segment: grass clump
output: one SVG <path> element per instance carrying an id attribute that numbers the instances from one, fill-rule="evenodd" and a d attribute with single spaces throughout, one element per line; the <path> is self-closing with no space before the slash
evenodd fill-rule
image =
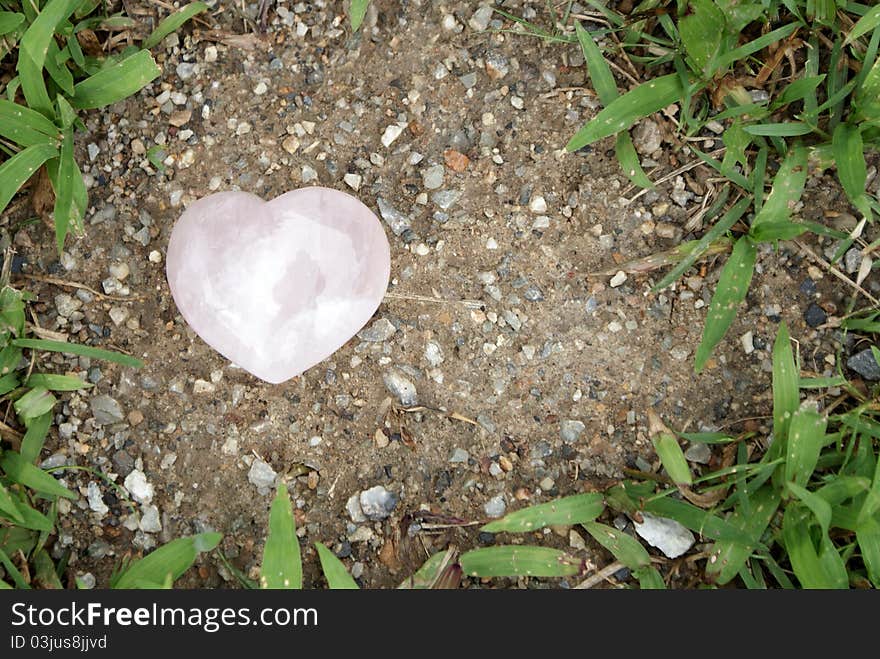
<path id="1" fill-rule="evenodd" d="M 653 183 L 642 168 L 628 132 L 637 122 L 663 109 L 692 153 L 715 171 L 724 185 L 702 221 L 709 224 L 703 240 L 693 243 L 686 259 L 655 286 L 658 291 L 672 283 L 712 246 L 733 239 L 731 258 L 722 273 L 708 313 L 694 367 L 699 372 L 726 333 L 749 287 L 758 245 L 792 239 L 809 230 L 839 239 L 836 262 L 861 236 L 880 210 L 877 198 L 867 192 L 866 154 L 880 145 L 880 59 L 880 7 L 852 2 L 814 2 L 810 0 L 644 0 L 625 15 L 601 0 L 585 0 L 590 10 L 578 15 L 571 13 L 572 2 L 565 3 L 549 30 L 502 11 L 495 10 L 517 24 L 517 30 L 550 41 L 580 43 L 592 84 L 604 108 L 569 140 L 567 149 L 573 152 L 607 137 L 615 137 L 615 153 L 626 176 L 637 186 L 652 187 Z M 794 218 L 810 168 L 834 168 L 847 198 L 860 217 L 859 225 L 848 234 Z M 720 133 L 725 148 L 706 154 L 695 147 L 701 137 L 717 137 L 708 127 Z M 634 84 L 627 90 L 619 90 L 612 70 L 622 71 Z M 863 244 L 866 257 L 879 246 Z"/>
<path id="2" fill-rule="evenodd" d="M 0 0 L 0 72 L 7 70 L 0 97 L 0 214 L 4 211 L 18 190 L 44 167 L 54 195 L 53 218 L 57 248 L 60 252 L 69 231 L 80 232 L 88 200 L 87 193 L 74 153 L 74 132 L 84 127 L 79 117 L 80 111 L 105 107 L 133 95 L 160 75 L 161 71 L 148 50 L 193 16 L 208 9 L 203 2 L 191 3 L 163 20 L 139 47 L 129 46 L 109 55 L 104 53 L 97 34 L 136 27 L 135 21 L 121 14 L 107 15 L 106 4 L 93 0 L 56 0 L 40 1 Z"/>

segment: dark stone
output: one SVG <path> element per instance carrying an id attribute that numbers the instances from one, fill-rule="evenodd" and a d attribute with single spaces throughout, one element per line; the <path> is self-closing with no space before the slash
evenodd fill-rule
<path id="1" fill-rule="evenodd" d="M 813 297 L 817 292 L 817 286 L 815 282 L 810 278 L 804 279 L 799 288 L 801 293 L 809 297 Z"/>
<path id="2" fill-rule="evenodd" d="M 478 537 L 479 543 L 486 545 L 490 545 L 494 544 L 495 538 L 495 534 L 490 532 L 480 532 Z"/>
<path id="3" fill-rule="evenodd" d="M 804 314 L 804 320 L 810 327 L 815 328 L 825 323 L 827 319 L 827 314 L 821 307 L 814 303 L 811 303 Z"/>

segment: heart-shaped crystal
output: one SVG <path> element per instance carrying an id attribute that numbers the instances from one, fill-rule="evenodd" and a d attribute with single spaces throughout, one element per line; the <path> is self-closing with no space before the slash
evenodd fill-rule
<path id="1" fill-rule="evenodd" d="M 384 230 L 375 214 L 357 199 L 345 193 L 321 187 L 309 187 L 288 192 L 268 202 L 247 192 L 220 192 L 193 202 L 175 223 L 168 246 L 166 272 L 171 292 L 182 316 L 205 342 L 236 364 L 265 381 L 277 384 L 297 375 L 328 357 L 362 328 L 382 302 L 390 275 L 390 249 Z"/>

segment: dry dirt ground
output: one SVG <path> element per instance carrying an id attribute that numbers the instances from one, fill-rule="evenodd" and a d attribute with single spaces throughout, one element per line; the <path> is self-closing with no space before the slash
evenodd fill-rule
<path id="1" fill-rule="evenodd" d="M 366 587 L 397 585 L 431 553 L 450 544 L 465 548 L 511 540 L 480 533 L 478 523 L 503 511 L 605 486 L 628 468 L 647 468 L 657 460 L 647 436 L 646 410 L 653 409 L 677 429 L 764 429 L 769 408 L 769 350 L 781 319 L 787 321 L 808 369 L 830 374 L 836 348 L 833 329 L 807 327 L 803 315 L 812 301 L 833 317 L 846 295 L 792 247 L 763 251 L 748 300 L 705 373 L 693 375 L 693 354 L 722 260 L 705 262 L 671 290 L 650 293 L 659 274 L 631 275 L 619 286 L 600 273 L 626 261 L 665 250 L 696 234 L 687 225 L 710 187 L 709 172 L 697 168 L 639 196 L 618 169 L 609 140 L 573 155 L 562 150 L 569 136 L 598 110 L 578 48 L 496 31 L 503 23 L 480 24 L 478 2 L 378 1 L 362 32 L 352 35 L 340 2 L 282 3 L 269 10 L 267 34 L 259 37 L 237 8 L 216 6 L 206 22 L 155 49 L 164 76 L 130 100 L 88 116 L 79 149 L 91 191 L 84 237 L 71 239 L 60 261 L 43 226 L 30 225 L 15 238 L 26 274 L 63 281 L 23 280 L 39 296 L 38 323 L 85 343 L 124 350 L 145 360 L 141 371 L 87 360 L 55 357 L 55 368 L 81 373 L 95 388 L 66 396 L 43 457 L 51 464 L 85 465 L 135 489 L 136 515 L 118 491 L 90 472 L 66 472 L 64 479 L 84 496 L 62 515 L 55 555 L 70 551 L 70 572 L 103 585 L 120 557 L 196 531 L 219 530 L 225 556 L 244 574 L 257 575 L 274 481 L 287 481 L 294 500 L 309 587 L 323 586 L 312 542 L 328 544 Z M 282 385 L 267 385 L 232 365 L 194 335 L 177 311 L 165 280 L 164 255 L 173 224 L 188 203 L 215 190 L 245 189 L 268 199 L 297 187 L 318 184 L 353 193 L 384 218 L 392 253 L 392 282 L 365 339 L 354 338 L 324 362 Z M 661 119 L 635 138 L 656 178 L 692 160 Z M 523 540 L 563 547 L 602 566 L 611 558 L 590 541 L 557 529 Z M 818 220 L 848 207 L 819 171 L 802 215 Z M 179 584 L 190 587 L 237 587 L 238 582 L 212 553 Z M 349 498 L 377 485 L 389 491 L 384 520 L 352 521 Z M 406 412 L 384 380 L 391 372 L 412 382 L 423 410 Z M 544 18 L 544 2 L 506 2 L 508 10 Z M 749 331 L 754 349 L 748 353 L 740 338 Z M 722 146 L 710 133 L 705 148 Z M 165 161 L 159 172 L 147 155 Z"/>

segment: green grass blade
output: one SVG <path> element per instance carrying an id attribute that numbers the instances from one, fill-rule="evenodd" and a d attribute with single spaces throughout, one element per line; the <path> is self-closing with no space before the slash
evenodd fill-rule
<path id="1" fill-rule="evenodd" d="M 68 232 L 71 220 L 71 214 L 73 210 L 73 177 L 76 166 L 74 160 L 74 138 L 72 129 L 65 129 L 60 154 L 60 159 L 57 169 L 53 169 L 55 176 L 52 182 L 55 193 L 54 216 L 54 222 L 56 238 L 56 244 L 59 254 L 63 251 L 64 242 Z"/>
<path id="2" fill-rule="evenodd" d="M 162 73 L 149 51 L 143 50 L 101 70 L 75 86 L 75 94 L 70 100 L 71 105 L 78 109 L 100 108 L 114 103 L 134 94 Z"/>
<path id="3" fill-rule="evenodd" d="M 185 23 L 197 14 L 207 11 L 208 7 L 204 2 L 193 2 L 175 12 L 161 21 L 156 28 L 140 46 L 144 49 L 150 49 L 157 45 L 167 36 L 178 29 Z"/>
<path id="4" fill-rule="evenodd" d="M 827 418 L 819 414 L 814 403 L 807 401 L 797 409 L 791 419 L 786 447 L 787 457 L 785 464 L 785 480 L 789 485 L 806 486 L 816 467 L 820 454 L 825 442 L 827 422 Z"/>
<path id="5" fill-rule="evenodd" d="M 73 354 L 109 361 L 135 368 L 140 368 L 144 365 L 141 360 L 119 353 L 78 344 L 38 339 L 16 339 L 11 343 L 16 347 Z"/>
<path id="6" fill-rule="evenodd" d="M 757 136 L 786 137 L 801 136 L 813 132 L 813 128 L 805 123 L 790 121 L 792 122 L 761 124 L 757 124 L 744 126 L 744 130 L 749 134 Z"/>
<path id="7" fill-rule="evenodd" d="M 789 221 L 792 206 L 801 198 L 807 177 L 807 151 L 799 142 L 790 148 L 775 177 L 771 193 L 752 222 L 750 234 L 754 237 L 757 229 L 763 224 L 778 225 Z"/>
<path id="8" fill-rule="evenodd" d="M 577 575 L 583 571 L 584 565 L 582 561 L 561 551 L 547 547 L 525 546 L 497 546 L 472 550 L 461 555 L 459 562 L 464 574 L 473 577 L 517 577 L 521 576 L 538 577 L 559 577 Z"/>
<path id="9" fill-rule="evenodd" d="M 495 533 L 502 532 L 527 532 L 553 525 L 572 525 L 594 520 L 604 511 L 604 504 L 602 495 L 597 493 L 588 493 L 564 497 L 547 503 L 536 505 L 508 514 L 503 518 L 492 522 L 482 527 L 482 531 Z"/>
<path id="10" fill-rule="evenodd" d="M 54 124 L 41 114 L 22 105 L 0 98 L 0 135 L 24 147 L 40 144 L 47 144 L 56 145 L 60 135 L 60 130 Z"/>
<path id="11" fill-rule="evenodd" d="M 650 556 L 642 544 L 627 534 L 612 527 L 596 522 L 587 522 L 582 525 L 597 542 L 610 552 L 614 557 L 632 571 L 650 567 Z"/>
<path id="12" fill-rule="evenodd" d="M 842 122 L 834 129 L 832 146 L 839 179 L 850 201 L 854 202 L 864 196 L 867 178 L 867 168 L 865 158 L 863 141 L 859 128 Z"/>
<path id="13" fill-rule="evenodd" d="M 0 563 L 4 568 L 7 574 L 12 579 L 17 589 L 30 590 L 31 587 L 17 568 L 12 562 L 7 555 L 6 552 L 0 549 Z"/>
<path id="14" fill-rule="evenodd" d="M 772 354 L 773 425 L 774 440 L 769 457 L 773 458 L 785 455 L 784 451 L 792 418 L 799 408 L 799 372 L 793 354 L 787 325 L 783 322 L 780 326 L 774 344 Z"/>
<path id="15" fill-rule="evenodd" d="M 319 542 L 315 543 L 324 575 L 327 580 L 330 589 L 358 589 L 358 585 L 348 572 L 344 564 L 325 546 Z"/>
<path id="16" fill-rule="evenodd" d="M 695 372 L 700 372 L 714 349 L 727 332 L 735 316 L 739 304 L 744 300 L 750 284 L 756 259 L 756 249 L 747 236 L 743 236 L 738 239 L 728 260 L 723 269 L 706 318 L 702 339 L 695 356 Z"/>
<path id="17" fill-rule="evenodd" d="M 723 217 L 710 228 L 700 239 L 694 249 L 671 270 L 651 291 L 657 292 L 665 288 L 682 276 L 700 257 L 712 243 L 726 233 L 742 216 L 751 204 L 750 200 L 746 198 L 739 201 L 725 213 Z"/>
<path id="18" fill-rule="evenodd" d="M 782 539 L 794 572 L 803 588 L 812 589 L 847 588 L 849 581 L 844 563 L 836 549 L 825 532 L 821 534 L 819 543 L 820 547 L 818 553 L 813 543 L 810 530 L 810 512 L 805 506 L 789 505 L 785 511 L 782 527 Z"/>
<path id="19" fill-rule="evenodd" d="M 0 482 L 0 516 L 4 517 L 18 523 L 23 523 L 24 520 L 15 501 L 1 481 Z"/>
<path id="20" fill-rule="evenodd" d="M 169 576 L 173 582 L 192 566 L 200 553 L 210 551 L 216 547 L 222 538 L 222 533 L 208 532 L 173 540 L 157 549 L 143 558 L 132 563 L 120 574 L 111 579 L 111 589 L 129 589 L 148 584 L 163 588 Z"/>
<path id="21" fill-rule="evenodd" d="M 22 185 L 48 160 L 58 154 L 58 149 L 50 144 L 38 144 L 26 148 L 0 165 L 0 212 L 2 212 Z"/>
<path id="22" fill-rule="evenodd" d="M 51 78 L 63 93 L 72 96 L 74 83 L 72 74 L 70 70 L 66 65 L 66 59 L 63 55 L 57 43 L 53 40 L 51 40 L 44 65 Z"/>
<path id="23" fill-rule="evenodd" d="M 646 117 L 680 99 L 682 90 L 678 74 L 669 74 L 642 84 L 623 95 L 616 98 L 603 109 L 574 136 L 565 147 L 571 152 L 594 142 L 629 128 L 640 119 Z"/>
<path id="24" fill-rule="evenodd" d="M 660 573 L 653 567 L 636 569 L 632 572 L 633 576 L 637 579 L 642 590 L 662 590 L 667 588 Z"/>
<path id="25" fill-rule="evenodd" d="M 44 388 L 33 388 L 15 401 L 14 406 L 16 412 L 22 420 L 26 423 L 31 419 L 41 416 L 51 411 L 58 400 Z"/>
<path id="26" fill-rule="evenodd" d="M 821 74 L 798 79 L 786 86 L 776 99 L 775 98 L 771 106 L 774 110 L 798 101 L 805 100 L 808 96 L 812 95 L 825 79 L 825 74 Z"/>
<path id="27" fill-rule="evenodd" d="M 725 69 L 733 63 L 746 58 L 750 55 L 763 49 L 775 43 L 780 42 L 791 34 L 799 25 L 795 22 L 791 22 L 764 35 L 744 45 L 724 53 L 719 54 L 717 65 L 719 69 Z"/>
<path id="28" fill-rule="evenodd" d="M 22 521 L 15 523 L 19 526 L 25 529 L 29 529 L 41 532 L 50 532 L 54 529 L 54 525 L 51 519 L 40 513 L 29 506 L 18 503 L 18 510 Z M 4 517 L 4 514 L 0 514 L 0 517 Z"/>
<path id="29" fill-rule="evenodd" d="M 25 16 L 19 12 L 0 11 L 0 35 L 4 35 L 14 31 L 25 22 Z"/>
<path id="30" fill-rule="evenodd" d="M 32 388 L 39 387 L 54 391 L 76 391 L 93 387 L 92 383 L 86 383 L 76 376 L 71 376 L 63 375 L 34 373 L 25 381 L 25 385 Z"/>
<path id="31" fill-rule="evenodd" d="M 41 416 L 31 419 L 21 443 L 20 454 L 22 459 L 29 464 L 33 464 L 39 456 L 49 429 L 54 418 L 50 410 Z"/>
<path id="32" fill-rule="evenodd" d="M 582 50 L 593 86 L 602 104 L 608 106 L 618 95 L 618 89 L 611 70 L 598 47 L 593 40 L 592 36 L 581 26 L 580 21 L 575 21 L 575 26 L 577 38 Z"/>
<path id="33" fill-rule="evenodd" d="M 752 497 L 748 509 L 740 503 L 727 521 L 736 528 L 748 535 L 751 540 L 747 543 L 719 539 L 712 547 L 706 569 L 706 573 L 722 585 L 736 577 L 742 567 L 760 544 L 760 538 L 776 511 L 779 504 L 779 495 L 775 489 L 770 486 L 761 487 Z"/>
<path id="34" fill-rule="evenodd" d="M 350 9 L 350 17 L 352 28 L 355 32 L 358 30 L 363 22 L 366 13 L 370 2 L 370 0 L 351 0 Z"/>
<path id="35" fill-rule="evenodd" d="M 17 67 L 21 82 L 21 88 L 29 107 L 49 117 L 54 115 L 51 101 L 48 94 L 42 72 L 45 64 L 49 47 L 58 26 L 69 17 L 79 3 L 79 0 L 50 0 L 40 11 L 23 35 L 20 41 Z"/>
<path id="36" fill-rule="evenodd" d="M 619 163 L 624 173 L 633 184 L 643 188 L 653 188 L 654 184 L 644 171 L 637 153 L 628 132 L 624 131 L 617 134 L 615 145 L 615 153 Z"/>
<path id="37" fill-rule="evenodd" d="M 453 572 L 459 582 L 461 570 L 455 560 L 457 553 L 454 549 L 450 548 L 445 551 L 439 551 L 435 553 L 417 570 L 398 586 L 398 589 L 407 590 L 420 590 L 437 588 L 444 580 L 444 576 Z"/>
<path id="38" fill-rule="evenodd" d="M 260 581 L 260 587 L 264 589 L 302 589 L 302 568 L 299 542 L 295 532 L 295 526 L 290 499 L 287 488 L 284 484 L 279 484 L 276 494 L 271 506 L 269 521 L 269 531 L 264 550 Z"/>
<path id="39" fill-rule="evenodd" d="M 669 496 L 649 501 L 644 504 L 644 510 L 676 521 L 692 531 L 704 537 L 715 540 L 725 540 L 747 544 L 751 541 L 750 537 L 740 529 L 735 527 L 711 512 L 697 507 L 685 501 L 674 499 Z"/>
<path id="40" fill-rule="evenodd" d="M 693 66 L 704 79 L 710 79 L 717 69 L 717 57 L 723 42 L 722 38 L 725 30 L 725 21 L 724 16 L 713 0 L 691 0 L 688 4 L 689 13 L 678 21 L 678 29 L 682 43 Z"/>
<path id="41" fill-rule="evenodd" d="M 25 461 L 19 453 L 10 451 L 3 454 L 0 463 L 8 478 L 15 482 L 42 493 L 76 500 L 78 496 L 63 486 L 53 477 L 46 472 Z"/>
<path id="42" fill-rule="evenodd" d="M 864 14 L 855 24 L 845 39 L 844 44 L 847 45 L 869 32 L 873 31 L 876 27 L 880 26 L 880 5 L 874 7 Z"/>
<path id="43" fill-rule="evenodd" d="M 691 485 L 693 481 L 691 472 L 677 439 L 671 434 L 661 431 L 652 441 L 656 452 L 672 481 L 677 485 Z"/>
<path id="44" fill-rule="evenodd" d="M 856 529 L 856 537 L 862 554 L 862 558 L 867 569 L 868 577 L 875 588 L 880 588 L 880 522 L 874 517 L 859 522 Z"/>

